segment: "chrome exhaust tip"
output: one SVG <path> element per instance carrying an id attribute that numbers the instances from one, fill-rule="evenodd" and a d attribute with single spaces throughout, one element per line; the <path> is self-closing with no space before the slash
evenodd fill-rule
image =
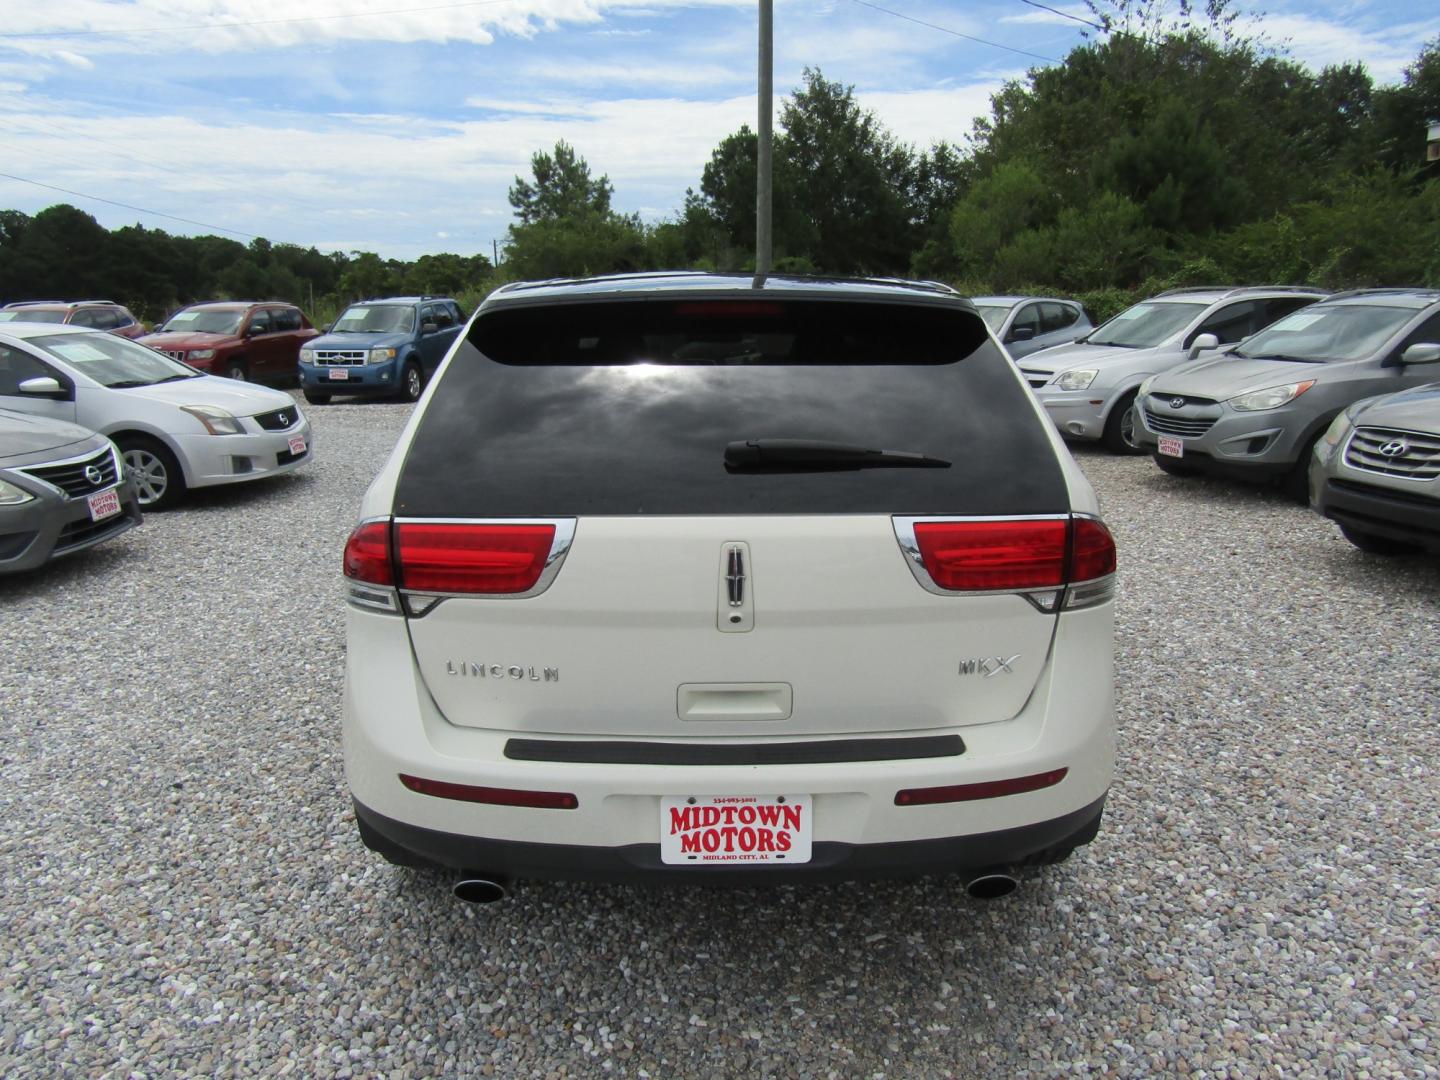
<path id="1" fill-rule="evenodd" d="M 467 903 L 476 905 L 495 903 L 505 898 L 508 892 L 502 883 L 483 877 L 467 877 L 457 879 L 452 888 L 453 894 L 459 899 Z"/>
<path id="2" fill-rule="evenodd" d="M 1003 871 L 987 871 L 968 880 L 965 885 L 966 894 L 973 899 L 986 900 L 994 900 L 1010 894 L 1018 887 L 1018 879 L 1010 873 Z"/>

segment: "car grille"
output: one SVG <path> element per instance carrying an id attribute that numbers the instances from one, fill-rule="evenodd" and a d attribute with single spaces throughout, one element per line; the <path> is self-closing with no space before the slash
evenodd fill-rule
<path id="1" fill-rule="evenodd" d="M 117 482 L 117 468 L 115 456 L 112 450 L 106 449 L 88 458 L 59 464 L 30 467 L 18 470 L 30 476 L 59 488 L 68 496 L 73 498 L 85 496 L 112 486 Z M 87 475 L 89 469 L 95 470 L 95 474 Z M 92 479 L 92 475 L 98 475 L 98 479 Z"/>
<path id="2" fill-rule="evenodd" d="M 315 363 L 321 365 L 339 365 L 348 366 L 365 364 L 367 357 L 367 350 L 361 349 L 350 349 L 346 350 L 314 350 Z"/>
<path id="3" fill-rule="evenodd" d="M 186 362 L 188 354 L 185 350 L 178 350 L 160 349 L 159 351 L 171 359 L 181 362 Z"/>
<path id="4" fill-rule="evenodd" d="M 299 422 L 301 415 L 298 408 L 290 407 L 259 415 L 252 417 L 262 429 L 269 431 L 282 431 L 294 426 Z"/>
<path id="5" fill-rule="evenodd" d="M 1354 431 L 1346 451 L 1345 463 L 1353 468 L 1383 475 L 1421 480 L 1431 480 L 1440 477 L 1440 434 L 1361 427 Z"/>
<path id="6" fill-rule="evenodd" d="M 1159 434 L 1183 437 L 1196 437 L 1204 434 L 1216 423 L 1216 418 L 1195 418 L 1159 415 L 1145 406 L 1144 415 L 1146 426 L 1152 431 Z"/>
<path id="7" fill-rule="evenodd" d="M 1028 383 L 1033 388 L 1038 388 L 1046 386 L 1055 373 L 1053 372 L 1026 369 L 1022 372 Z"/>
<path id="8" fill-rule="evenodd" d="M 64 526 L 61 530 L 52 554 L 58 555 L 72 549 L 92 543 L 114 532 L 124 531 L 135 523 L 129 514 L 123 512 L 108 519 L 98 522 L 83 520 L 72 522 Z"/>

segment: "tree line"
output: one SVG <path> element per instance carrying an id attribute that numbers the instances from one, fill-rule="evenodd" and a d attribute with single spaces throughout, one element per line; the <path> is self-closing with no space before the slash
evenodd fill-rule
<path id="1" fill-rule="evenodd" d="M 1396 85 L 1377 86 L 1358 63 L 1311 71 L 1255 38 L 1240 36 L 1228 0 L 1172 11 L 1150 0 L 1089 0 L 1098 31 L 1055 66 L 1037 69 L 1003 87 L 962 148 L 942 141 L 922 151 L 898 141 L 846 86 L 811 68 L 781 107 L 774 145 L 774 246 L 776 271 L 918 277 L 949 281 L 967 292 L 1059 292 L 1079 297 L 1104 317 L 1143 293 L 1187 283 L 1293 283 L 1337 288 L 1382 284 L 1440 285 L 1440 169 L 1424 163 L 1426 122 L 1440 116 L 1440 38 L 1424 46 Z M 325 312 L 359 296 L 429 292 L 475 301 L 502 281 L 656 269 L 752 269 L 757 139 L 743 126 L 719 143 L 674 219 L 652 224 L 613 209 L 614 186 L 565 141 L 532 155 L 530 178 L 517 177 L 508 194 L 515 214 L 500 267 L 481 256 L 429 255 L 408 263 L 359 252 L 325 254 L 291 245 L 176 236 L 135 226 L 108 232 L 74 207 L 55 206 L 32 217 L 0 211 L 0 297 L 105 295 L 154 313 L 186 300 L 219 296 L 285 297 Z"/>

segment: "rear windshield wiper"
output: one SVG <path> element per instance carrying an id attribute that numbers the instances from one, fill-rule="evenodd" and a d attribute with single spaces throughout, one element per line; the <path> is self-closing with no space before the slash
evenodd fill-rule
<path id="1" fill-rule="evenodd" d="M 904 467 L 949 468 L 951 462 L 910 451 L 873 449 L 830 441 L 790 439 L 759 439 L 742 442 L 731 442 L 726 447 L 724 456 L 725 466 L 728 472 L 784 471 L 822 471 Z"/>

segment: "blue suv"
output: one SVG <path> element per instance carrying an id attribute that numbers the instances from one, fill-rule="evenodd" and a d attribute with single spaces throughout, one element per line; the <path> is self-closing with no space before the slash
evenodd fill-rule
<path id="1" fill-rule="evenodd" d="M 299 377 L 305 400 L 316 405 L 328 404 L 334 394 L 395 397 L 413 403 L 417 398 L 459 334 L 464 318 L 457 304 L 450 298 L 423 296 L 366 300 L 349 306 L 323 336 L 310 340 L 299 352 Z"/>

